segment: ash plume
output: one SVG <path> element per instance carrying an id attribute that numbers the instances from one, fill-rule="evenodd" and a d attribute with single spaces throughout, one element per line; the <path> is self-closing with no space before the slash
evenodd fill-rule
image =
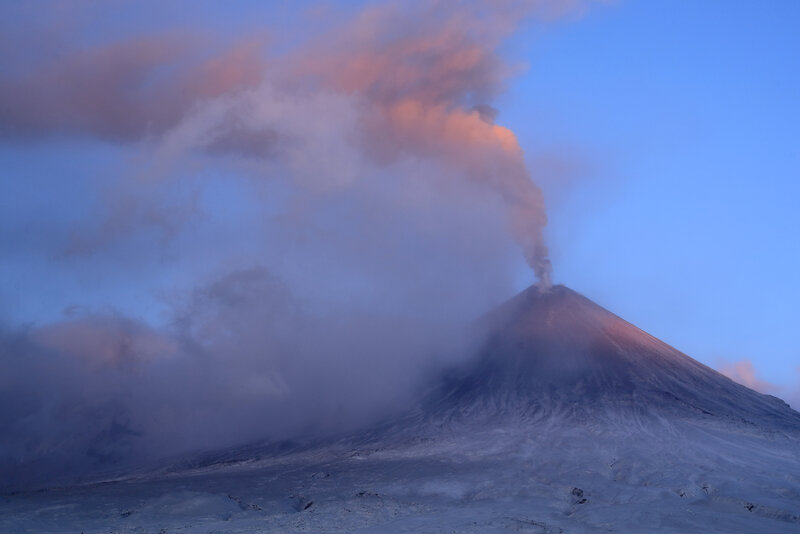
<path id="1" fill-rule="evenodd" d="M 314 36 L 278 43 L 269 24 L 254 36 L 215 39 L 206 31 L 126 29 L 122 34 L 80 38 L 95 27 L 35 26 L 24 35 L 8 24 L 28 8 L 5 5 L 7 31 L 0 43 L 8 67 L 0 74 L 0 141 L 22 147 L 89 144 L 115 154 L 110 164 L 59 187 L 32 185 L 26 200 L 67 207 L 47 215 L 25 210 L 3 230 L 1 247 L 13 260 L 34 257 L 45 273 L 38 284 L 53 295 L 49 307 L 73 310 L 59 318 L 2 317 L 0 337 L 0 468 L 21 478 L 85 472 L 104 466 L 261 439 L 280 439 L 331 432 L 364 424 L 402 407 L 429 375 L 471 352 L 465 325 L 510 293 L 519 247 L 543 289 L 550 286 L 551 269 L 544 233 L 547 219 L 541 190 L 534 183 L 515 134 L 503 124 L 492 103 L 514 72 L 497 51 L 525 17 L 548 19 L 582 10 L 583 2 L 541 1 L 388 2 L 322 23 Z M 158 13 L 157 4 L 138 3 L 125 8 Z M 79 288 L 68 302 L 56 302 L 67 291 L 56 284 Z M 79 4 L 88 22 L 99 6 Z"/>
<path id="2" fill-rule="evenodd" d="M 212 154 L 233 153 L 273 164 L 282 160 L 290 143 L 328 142 L 313 136 L 321 132 L 300 131 L 297 121 L 312 120 L 335 128 L 341 120 L 351 120 L 353 130 L 340 148 L 383 168 L 404 157 L 437 161 L 448 169 L 447 177 L 430 176 L 430 180 L 463 180 L 465 186 L 496 197 L 504 207 L 510 231 L 543 287 L 550 285 L 551 268 L 543 233 L 547 220 L 541 191 L 533 182 L 514 132 L 488 118 L 485 109 L 513 72 L 495 52 L 503 39 L 513 32 L 517 20 L 532 14 L 547 18 L 583 7 L 576 2 L 461 2 L 457 7 L 440 2 L 388 3 L 366 8 L 351 20 L 283 54 L 270 54 L 262 39 L 248 38 L 219 50 L 206 38 L 174 34 L 132 37 L 94 47 L 75 47 L 56 61 L 41 61 L 22 69 L 12 69 L 0 79 L 0 133 L 11 141 L 28 141 L 43 137 L 85 135 L 126 143 L 145 139 L 159 158 L 184 158 L 200 149 Z M 340 178 L 312 170 L 323 187 L 338 187 L 355 176 Z M 294 103 L 298 117 L 281 109 L 286 100 Z M 91 236 L 74 249 L 92 248 Z M 304 110 L 314 109 L 313 119 Z M 98 237 L 98 245 L 108 240 Z"/>

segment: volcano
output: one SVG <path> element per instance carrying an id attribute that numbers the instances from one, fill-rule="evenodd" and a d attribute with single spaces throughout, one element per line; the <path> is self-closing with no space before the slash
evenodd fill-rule
<path id="1" fill-rule="evenodd" d="M 122 477 L 110 483 L 4 497 L 0 505 L 0 532 L 64 531 L 227 532 L 568 532 L 771 533 L 800 532 L 800 414 L 778 398 L 754 392 L 690 358 L 566 287 L 554 286 L 547 290 L 531 287 L 485 316 L 479 324 L 483 339 L 474 357 L 436 377 L 410 410 L 353 434 L 302 443 L 258 444 L 185 459 L 168 468 Z"/>
<path id="2" fill-rule="evenodd" d="M 452 373 L 429 399 L 425 409 L 430 415 L 449 415 L 467 420 L 471 417 L 517 415 L 542 418 L 554 415 L 593 421 L 618 420 L 619 416 L 658 419 L 693 419 L 716 425 L 744 423 L 764 430 L 793 432 L 800 429 L 800 414 L 776 397 L 759 393 L 735 382 L 664 343 L 563 285 L 543 291 L 533 285 L 488 315 L 483 322 L 487 339 L 477 359 Z"/>

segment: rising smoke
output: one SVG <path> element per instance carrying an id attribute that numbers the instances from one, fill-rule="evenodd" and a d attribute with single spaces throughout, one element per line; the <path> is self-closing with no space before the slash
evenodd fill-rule
<path id="1" fill-rule="evenodd" d="M 37 221 L 17 221 L 18 234 L 2 238 L 41 244 L 37 251 L 62 278 L 86 272 L 152 293 L 160 311 L 158 318 L 132 316 L 111 292 L 106 307 L 70 308 L 61 321 L 17 327 L 11 315 L 0 335 L 0 468 L 11 482 L 23 485 L 55 474 L 71 476 L 245 441 L 331 434 L 351 429 L 408 405 L 431 374 L 471 352 L 465 325 L 510 291 L 517 243 L 543 288 L 549 287 L 551 269 L 543 233 L 547 221 L 541 191 L 533 182 L 514 132 L 497 124 L 492 101 L 513 72 L 496 51 L 524 16 L 554 17 L 582 7 L 570 1 L 487 1 L 457 3 L 430 1 L 373 5 L 305 40 L 271 48 L 261 36 L 219 46 L 207 37 L 163 32 L 86 44 L 68 31 L 60 39 L 71 45 L 54 60 L 52 54 L 21 54 L 0 77 L 0 135 L 6 144 L 27 145 L 81 138 L 122 147 L 115 171 L 74 184 L 73 194 L 84 204 L 80 216 L 37 215 Z"/>

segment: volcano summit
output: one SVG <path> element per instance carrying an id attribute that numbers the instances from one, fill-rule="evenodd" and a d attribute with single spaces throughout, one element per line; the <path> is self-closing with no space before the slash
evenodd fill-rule
<path id="1" fill-rule="evenodd" d="M 488 338 L 478 360 L 455 372 L 431 400 L 428 410 L 470 414 L 503 415 L 513 413 L 534 417 L 545 417 L 556 414 L 597 422 L 622 416 L 651 419 L 694 420 L 716 425 L 745 423 L 759 429 L 790 432 L 800 430 L 800 414 L 779 399 L 750 390 L 683 354 L 566 287 L 557 285 L 543 292 L 534 286 L 521 293 L 485 318 Z"/>
<path id="2" fill-rule="evenodd" d="M 532 286 L 486 316 L 481 323 L 487 335 L 477 356 L 440 377 L 409 412 L 351 436 L 302 444 L 256 445 L 185 460 L 169 469 L 128 476 L 107 484 L 5 496 L 0 504 L 0 529 L 4 532 L 64 531 L 221 532 L 565 532 L 773 533 L 800 532 L 800 414 L 779 399 L 753 391 L 704 366 L 562 285 L 542 291 Z"/>

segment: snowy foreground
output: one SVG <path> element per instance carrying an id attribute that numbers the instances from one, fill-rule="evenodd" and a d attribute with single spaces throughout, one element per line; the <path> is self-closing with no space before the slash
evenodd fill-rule
<path id="1" fill-rule="evenodd" d="M 0 533 L 155 533 L 360 532 L 697 533 L 800 533 L 800 415 L 776 398 L 751 391 L 682 354 L 561 285 L 544 294 L 530 288 L 489 316 L 491 334 L 479 358 L 447 376 L 410 413 L 345 439 L 288 447 L 256 446 L 221 452 L 172 465 L 169 469 L 136 474 L 101 484 L 0 495 Z"/>
<path id="2" fill-rule="evenodd" d="M 489 428 L 451 441 L 420 443 L 400 448 L 347 449 L 341 445 L 265 459 L 234 460 L 178 473 L 61 490 L 3 496 L 0 502 L 0 532 L 105 533 L 386 532 L 664 532 L 777 533 L 800 532 L 800 447 L 795 439 L 704 431 L 686 424 L 682 436 L 676 427 L 668 436 L 647 435 L 648 448 L 585 428 L 562 430 L 543 427 L 540 435 Z"/>

